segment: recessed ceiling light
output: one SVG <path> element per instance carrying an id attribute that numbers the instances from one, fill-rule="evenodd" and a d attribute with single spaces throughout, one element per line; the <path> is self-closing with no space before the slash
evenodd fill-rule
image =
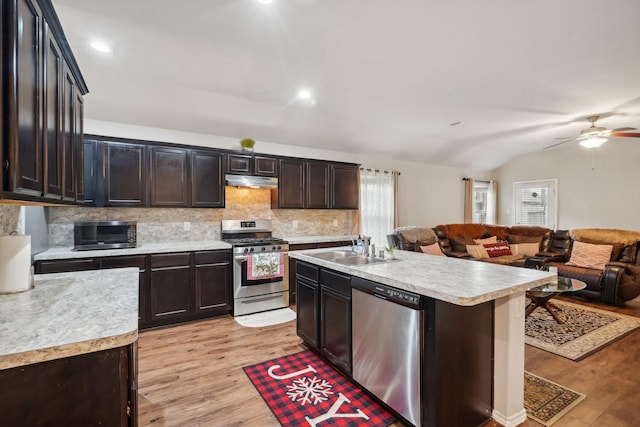
<path id="1" fill-rule="evenodd" d="M 454 127 L 462 124 L 462 122 L 460 121 L 455 121 L 457 122 L 450 123 L 449 126 Z"/>
<path id="2" fill-rule="evenodd" d="M 110 53 L 113 51 L 112 47 L 105 43 L 100 41 L 94 41 L 90 44 L 93 49 L 94 49 L 100 52 L 105 53 Z"/>
<path id="3" fill-rule="evenodd" d="M 301 89 L 298 93 L 298 98 L 304 100 L 308 100 L 312 99 L 312 92 L 308 89 Z"/>
<path id="4" fill-rule="evenodd" d="M 273 2 L 273 0 L 256 0 L 260 3 L 265 4 L 269 4 Z"/>

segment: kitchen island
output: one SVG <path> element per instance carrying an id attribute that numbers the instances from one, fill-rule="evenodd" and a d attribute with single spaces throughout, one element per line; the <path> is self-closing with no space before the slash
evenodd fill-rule
<path id="1" fill-rule="evenodd" d="M 120 426 L 135 425 L 136 409 L 136 346 L 138 334 L 138 268 L 110 269 L 97 275 L 95 271 L 36 275 L 33 290 L 0 296 L 0 399 L 3 403 L 3 409 L 0 413 L 0 425 L 107 425 Z"/>
<path id="2" fill-rule="evenodd" d="M 318 258 L 313 256 L 328 250 L 290 252 L 290 257 L 298 260 L 300 281 L 304 285 L 314 282 L 305 278 L 304 266 L 311 266 L 307 270 L 319 269 L 317 287 L 331 296 L 337 295 L 331 284 L 333 277 L 341 277 L 346 284 L 364 280 L 421 295 L 425 302 L 425 352 L 437 350 L 432 356 L 421 356 L 424 363 L 422 370 L 432 370 L 448 365 L 439 362 L 448 357 L 442 351 L 449 351 L 452 359 L 460 360 L 460 368 L 468 369 L 465 375 L 490 375 L 489 416 L 506 427 L 515 426 L 527 420 L 523 404 L 524 386 L 524 295 L 527 288 L 547 282 L 551 275 L 547 272 L 402 251 L 396 251 L 397 260 L 354 266 Z M 433 373 L 426 372 L 423 382 L 422 407 L 434 408 L 433 399 L 455 401 L 455 391 L 448 390 L 446 396 L 441 395 L 447 383 L 443 377 L 437 390 L 429 388 L 431 384 L 425 384 Z M 320 330 L 318 348 L 321 354 L 332 356 L 331 346 L 323 346 L 322 339 L 336 340 L 334 331 L 323 337 L 322 318 L 334 318 L 341 311 L 333 309 L 327 310 L 319 301 L 316 315 Z M 448 420 L 450 425 L 463 425 L 449 422 L 459 415 L 439 404 L 438 410 L 450 412 L 437 414 L 426 412 L 422 425 L 437 425 L 434 420 Z M 312 304 L 303 301 L 304 287 L 299 289 L 298 323 L 305 320 Z M 475 409 L 473 390 L 469 387 L 469 400 L 465 403 L 467 412 L 486 412 L 486 402 L 478 402 Z M 350 289 L 342 285 L 343 307 L 350 309 Z M 487 323 L 491 329 L 488 336 L 493 345 L 488 348 L 480 339 L 485 332 Z M 439 373 L 455 379 L 456 369 L 450 367 L 449 372 Z M 478 339 L 474 341 L 474 332 L 469 329 L 480 327 Z M 333 364 L 344 371 L 350 364 Z M 455 340 L 447 339 L 447 333 L 455 333 Z M 468 349 L 484 352 L 478 355 L 470 354 Z M 325 299 L 335 307 L 336 298 Z M 348 329 L 345 333 L 351 345 L 351 333 Z M 484 313 L 489 306 L 489 321 Z M 493 361 L 493 365 L 486 366 L 485 360 Z M 344 320 L 351 328 L 351 318 Z M 460 322 L 455 330 L 449 326 Z M 437 313 L 446 313 L 440 320 Z M 387 351 L 408 351 L 395 348 Z M 311 342 L 299 333 L 307 344 Z M 460 346 L 456 347 L 456 339 L 460 339 Z"/>

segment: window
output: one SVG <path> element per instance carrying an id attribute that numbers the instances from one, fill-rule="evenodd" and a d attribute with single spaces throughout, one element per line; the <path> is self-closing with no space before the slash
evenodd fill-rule
<path id="1" fill-rule="evenodd" d="M 537 181 L 526 181 L 514 182 L 514 221 L 516 225 L 540 226 L 555 229 L 557 225 L 557 180 L 539 180 Z"/>
<path id="2" fill-rule="evenodd" d="M 475 223 L 486 224 L 487 222 L 488 190 L 489 192 L 489 182 L 485 181 L 474 181 L 473 186 L 473 205 L 472 222 Z"/>
<path id="3" fill-rule="evenodd" d="M 464 184 L 464 222 L 469 223 L 492 224 L 496 224 L 496 201 L 497 183 L 495 179 L 488 181 L 481 181 L 470 178 L 463 178 Z"/>
<path id="4" fill-rule="evenodd" d="M 371 243 L 376 245 L 379 249 L 387 246 L 386 235 L 393 231 L 395 218 L 395 183 L 398 172 L 381 171 L 368 169 L 361 169 L 360 178 L 360 233 L 371 237 Z"/>

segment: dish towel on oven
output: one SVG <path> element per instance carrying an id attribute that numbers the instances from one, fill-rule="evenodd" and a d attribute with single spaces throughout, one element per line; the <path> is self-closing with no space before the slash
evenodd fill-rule
<path id="1" fill-rule="evenodd" d="M 284 273 L 284 254 L 281 252 L 274 252 L 272 253 L 263 253 L 250 255 L 247 260 L 247 280 L 255 280 L 282 277 Z"/>

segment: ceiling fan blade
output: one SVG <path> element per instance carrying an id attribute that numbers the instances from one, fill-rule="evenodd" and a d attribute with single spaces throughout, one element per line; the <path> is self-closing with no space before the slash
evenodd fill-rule
<path id="1" fill-rule="evenodd" d="M 640 137 L 640 132 L 612 132 L 610 135 L 610 137 Z"/>
<path id="2" fill-rule="evenodd" d="M 630 127 L 624 127 L 620 128 L 612 129 L 611 132 L 619 132 L 630 131 L 637 130 L 636 128 Z"/>
<path id="3" fill-rule="evenodd" d="M 574 139 L 567 139 L 567 140 L 559 142 L 549 146 L 543 148 L 543 150 L 545 150 L 553 148 L 566 143 L 569 142 L 570 142 Z M 558 139 L 557 137 L 556 139 Z"/>

